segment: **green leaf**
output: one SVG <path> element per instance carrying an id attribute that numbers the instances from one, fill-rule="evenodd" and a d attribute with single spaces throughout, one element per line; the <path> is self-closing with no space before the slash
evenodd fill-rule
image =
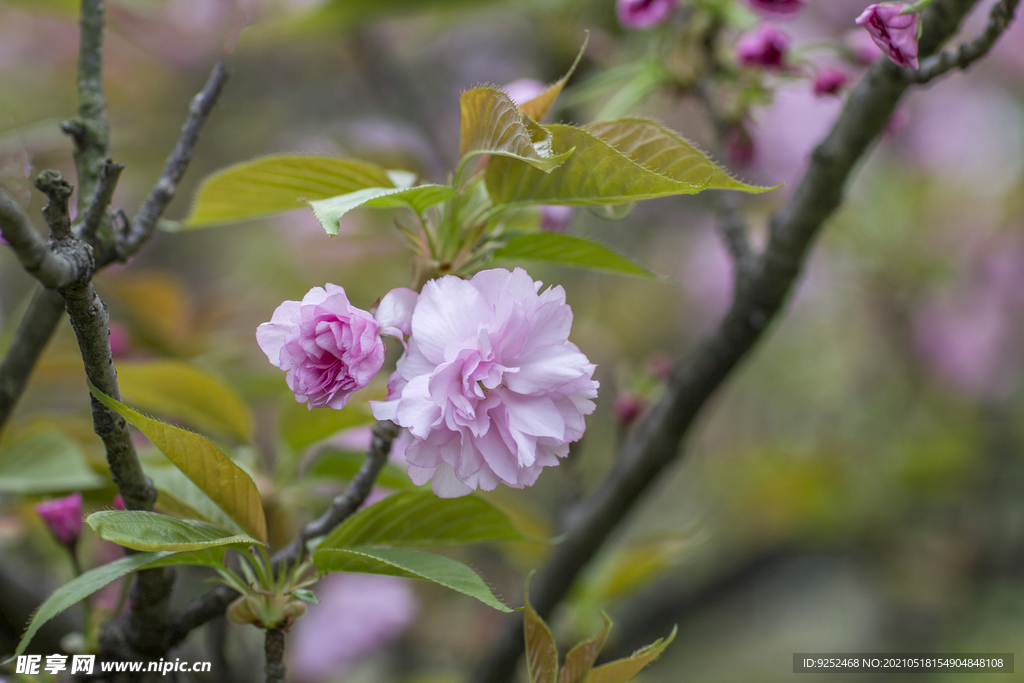
<path id="1" fill-rule="evenodd" d="M 193 564 L 208 565 L 217 563 L 217 557 L 223 557 L 222 553 L 216 555 L 208 553 L 186 553 L 166 552 L 140 553 L 126 556 L 115 561 L 89 570 L 59 588 L 46 599 L 33 615 L 29 624 L 13 655 L 12 659 L 23 653 L 38 630 L 47 622 L 65 610 L 114 581 L 134 571 L 162 566 Z"/>
<path id="2" fill-rule="evenodd" d="M 604 625 L 601 631 L 594 636 L 578 643 L 567 653 L 563 667 L 559 675 L 558 683 L 582 683 L 586 676 L 591 670 L 600 652 L 603 647 L 612 624 L 608 615 L 603 613 Z"/>
<path id="3" fill-rule="evenodd" d="M 513 611 L 497 599 L 478 574 L 469 567 L 448 557 L 404 548 L 337 548 L 325 549 L 321 547 L 314 552 L 314 564 L 321 572 L 347 572 L 379 574 L 430 581 L 477 599 L 495 609 L 505 612 Z"/>
<path id="4" fill-rule="evenodd" d="M 554 83 L 550 85 L 541 93 L 518 107 L 520 112 L 534 121 L 540 122 L 550 109 L 579 64 L 589 41 L 589 32 L 587 32 L 582 45 L 573 63 L 564 76 Z"/>
<path id="5" fill-rule="evenodd" d="M 305 478 L 319 478 L 350 481 L 366 460 L 366 453 L 362 452 L 346 451 L 334 448 L 326 448 L 317 453 L 313 462 L 304 472 Z M 385 464 L 378 475 L 375 484 L 394 489 L 406 489 L 415 487 L 403 468 L 389 462 Z"/>
<path id="6" fill-rule="evenodd" d="M 23 494 L 64 492 L 62 491 L 97 489 L 107 484 L 106 480 L 91 470 L 86 463 L 84 453 L 76 441 L 60 433 L 49 429 L 34 432 L 0 448 L 0 492 Z"/>
<path id="7" fill-rule="evenodd" d="M 117 366 L 119 387 L 125 399 L 145 410 L 177 416 L 202 429 L 229 435 L 241 441 L 250 441 L 253 429 L 253 418 L 247 406 L 235 391 L 214 376 L 186 362 L 170 360 L 119 362 Z"/>
<path id="8" fill-rule="evenodd" d="M 544 127 L 552 133 L 552 148 L 555 152 L 572 151 L 570 157 L 561 165 L 549 173 L 544 173 L 515 159 L 496 157 L 489 161 L 485 179 L 487 189 L 494 204 L 539 204 L 594 205 L 619 204 L 681 194 L 695 194 L 705 189 L 715 171 L 708 167 L 702 177 L 697 170 L 692 180 L 682 180 L 668 177 L 637 162 L 586 130 L 561 124 Z"/>
<path id="9" fill-rule="evenodd" d="M 307 589 L 297 589 L 290 592 L 294 597 L 309 603 L 319 604 L 319 600 L 311 590 Z"/>
<path id="10" fill-rule="evenodd" d="M 501 540 L 528 540 L 512 524 L 506 514 L 491 504 L 473 495 L 450 499 L 438 498 L 432 491 L 408 490 L 393 494 L 356 513 L 325 538 L 319 548 L 336 548 L 380 545 L 422 547 L 456 545 Z"/>
<path id="11" fill-rule="evenodd" d="M 760 193 L 775 189 L 746 184 L 731 176 L 726 170 L 715 164 L 701 151 L 677 133 L 651 120 L 640 118 L 623 118 L 615 120 L 595 123 L 584 126 L 587 131 L 607 142 L 617 150 L 652 171 L 681 182 L 699 184 L 711 177 L 705 189 L 723 189 L 738 190 L 750 193 Z"/>
<path id="12" fill-rule="evenodd" d="M 511 236 L 504 246 L 494 249 L 493 256 L 494 260 L 517 261 L 521 260 L 553 263 L 580 268 L 654 279 L 664 280 L 610 249 L 601 244 L 581 237 L 558 233 L 529 233 Z"/>
<path id="13" fill-rule="evenodd" d="M 556 683 L 558 672 L 558 657 L 556 644 L 553 636 L 548 626 L 540 616 L 533 608 L 529 600 L 529 586 L 527 581 L 524 612 L 524 637 L 528 674 L 530 683 Z"/>
<path id="14" fill-rule="evenodd" d="M 310 410 L 307 405 L 296 402 L 291 393 L 282 399 L 279 415 L 279 423 L 281 434 L 289 448 L 294 452 L 299 452 L 311 445 L 343 430 L 374 423 L 375 419 L 367 401 L 367 397 L 360 392 L 353 396 L 342 410 Z M 371 394 L 369 398 L 383 398 L 385 394 L 381 391 L 376 394 Z"/>
<path id="15" fill-rule="evenodd" d="M 585 679 L 585 683 L 626 683 L 632 679 L 642 670 L 659 656 L 675 639 L 678 627 L 674 627 L 667 638 L 660 639 L 636 652 L 628 658 L 617 660 L 603 665 L 593 669 Z"/>
<path id="16" fill-rule="evenodd" d="M 524 117 L 509 96 L 496 88 L 481 87 L 465 91 L 460 98 L 461 121 L 460 154 L 463 163 L 471 155 L 488 154 L 510 158 L 526 163 L 542 172 L 548 172 L 560 165 L 569 157 L 571 150 L 556 154 L 552 152 L 550 133 L 528 117 Z"/>
<path id="17" fill-rule="evenodd" d="M 672 81 L 673 75 L 666 67 L 664 61 L 658 59 L 643 63 L 641 68 L 607 101 L 595 117 L 598 121 L 619 117 L 626 113 L 649 95 Z"/>
<path id="18" fill-rule="evenodd" d="M 420 214 L 431 205 L 450 199 L 456 194 L 454 190 L 445 186 L 433 184 L 429 184 L 408 188 L 384 188 L 378 187 L 368 188 L 322 200 L 312 200 L 308 202 L 312 208 L 316 217 L 329 235 L 338 235 L 341 217 L 350 211 L 361 206 L 381 208 L 393 208 L 408 207 Z"/>
<path id="19" fill-rule="evenodd" d="M 212 523 L 236 533 L 244 533 L 242 527 L 230 517 L 179 469 L 165 457 L 161 455 L 158 461 L 154 459 L 143 459 L 143 467 L 145 472 L 152 480 L 159 494 L 157 504 L 162 512 L 187 519 L 196 519 Z"/>
<path id="20" fill-rule="evenodd" d="M 199 189 L 190 214 L 183 226 L 187 229 L 204 227 L 270 215 L 302 208 L 301 202 L 319 200 L 371 188 L 394 188 L 395 184 L 382 167 L 364 161 L 317 155 L 272 155 L 237 164 L 222 170 L 206 179 Z"/>
<path id="21" fill-rule="evenodd" d="M 226 513 L 259 541 L 266 542 L 267 536 L 265 516 L 259 492 L 252 478 L 208 439 L 192 432 L 149 418 L 102 393 L 90 381 L 90 389 L 97 400 L 124 417 L 133 424 L 193 482 L 201 489 Z"/>
<path id="22" fill-rule="evenodd" d="M 252 545 L 260 542 L 244 534 L 236 535 L 216 525 L 196 520 L 182 520 L 154 512 L 109 510 L 93 513 L 85 519 L 101 538 L 135 550 L 148 551 L 166 550 L 181 551 L 199 550 L 211 547 L 235 545 Z"/>

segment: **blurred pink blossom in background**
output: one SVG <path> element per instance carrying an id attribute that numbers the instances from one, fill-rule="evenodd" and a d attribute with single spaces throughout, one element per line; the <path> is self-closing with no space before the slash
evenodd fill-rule
<path id="1" fill-rule="evenodd" d="M 659 24 L 668 19 L 676 8 L 676 0 L 616 0 L 616 15 L 621 26 L 628 28 L 641 29 L 650 28 Z"/>
<path id="2" fill-rule="evenodd" d="M 390 645 L 412 622 L 418 611 L 418 601 L 408 580 L 392 577 L 345 573 L 328 575 L 312 589 L 321 603 L 309 605 L 306 613 L 291 629 L 287 653 L 289 673 L 302 681 L 333 680 L 358 661 Z"/>
<path id="3" fill-rule="evenodd" d="M 82 530 L 83 500 L 81 492 L 76 492 L 68 496 L 40 503 L 35 506 L 36 511 L 46 524 L 58 541 L 71 548 L 76 544 Z"/>
<path id="4" fill-rule="evenodd" d="M 785 62 L 790 43 L 790 38 L 771 23 L 764 22 L 751 31 L 742 35 L 736 46 L 736 56 L 739 63 L 745 66 L 756 66 L 768 68 L 780 68 Z"/>
<path id="5" fill-rule="evenodd" d="M 808 0 L 747 0 L 749 5 L 756 9 L 769 13 L 786 15 L 798 13 L 807 6 Z"/>
<path id="6" fill-rule="evenodd" d="M 849 79 L 845 72 L 839 69 L 830 67 L 825 67 L 818 72 L 814 80 L 812 90 L 817 95 L 837 95 L 846 85 Z"/>

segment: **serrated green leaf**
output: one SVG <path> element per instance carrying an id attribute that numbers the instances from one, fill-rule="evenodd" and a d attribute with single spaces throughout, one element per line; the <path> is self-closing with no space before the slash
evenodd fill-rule
<path id="1" fill-rule="evenodd" d="M 567 125 L 557 124 L 544 127 L 552 133 L 552 149 L 558 152 L 573 150 L 568 159 L 549 173 L 544 173 L 515 159 L 496 157 L 489 161 L 485 179 L 487 189 L 494 204 L 537 204 L 598 205 L 617 204 L 682 194 L 696 194 L 704 189 L 714 173 L 709 167 L 704 177 L 693 180 L 680 180 L 660 174 L 618 151 L 607 142 L 585 130 Z"/>
<path id="2" fill-rule="evenodd" d="M 563 667 L 558 678 L 558 683 L 581 683 L 593 667 L 606 640 L 612 624 L 608 615 L 603 613 L 604 625 L 601 631 L 593 637 L 583 640 L 576 645 L 567 653 Z"/>
<path id="3" fill-rule="evenodd" d="M 266 542 L 267 536 L 266 521 L 259 492 L 252 478 L 208 439 L 192 432 L 152 419 L 105 395 L 90 383 L 90 389 L 97 400 L 121 415 L 133 424 L 193 482 L 246 531 L 259 541 Z"/>
<path id="4" fill-rule="evenodd" d="M 527 540 L 512 524 L 506 514 L 491 504 L 473 495 L 450 499 L 438 498 L 432 491 L 408 490 L 393 494 L 356 513 L 326 537 L 319 547 L 328 548 L 381 545 L 415 547 L 434 547 L 502 540 Z"/>
<path id="5" fill-rule="evenodd" d="M 105 565 L 88 570 L 52 593 L 35 612 L 11 659 L 23 653 L 37 631 L 47 622 L 65 610 L 114 581 L 134 571 L 154 567 L 193 564 L 208 565 L 217 563 L 217 557 L 223 558 L 223 552 L 207 551 L 196 553 L 181 553 L 170 551 L 163 552 L 141 553 L 126 556 Z"/>
<path id="6" fill-rule="evenodd" d="M 87 490 L 99 488 L 107 484 L 106 480 L 91 470 L 86 463 L 85 454 L 77 442 L 65 435 L 51 430 L 40 430 L 4 445 L 0 450 L 0 492 L 21 494 L 52 493 L 76 490 Z"/>
<path id="7" fill-rule="evenodd" d="M 312 200 L 307 202 L 312 208 L 316 217 L 329 235 L 338 235 L 341 217 L 350 211 L 361 206 L 380 208 L 395 208 L 408 207 L 420 214 L 428 207 L 451 198 L 456 194 L 454 190 L 445 186 L 433 184 L 429 184 L 408 188 L 390 188 L 372 187 L 320 200 Z"/>
<path id="8" fill-rule="evenodd" d="M 237 164 L 222 170 L 207 178 L 200 187 L 189 216 L 183 226 L 186 230 L 271 215 L 302 208 L 302 201 L 321 200 L 370 188 L 395 188 L 393 181 L 382 167 L 368 162 L 321 155 L 272 155 Z"/>
<path id="9" fill-rule="evenodd" d="M 314 564 L 322 572 L 346 572 L 379 574 L 430 581 L 477 599 L 495 609 L 505 612 L 513 611 L 497 599 L 478 574 L 469 567 L 448 557 L 405 548 L 378 548 L 351 547 L 347 548 L 317 549 L 314 553 Z"/>
<path id="10" fill-rule="evenodd" d="M 562 163 L 569 157 L 571 150 L 565 150 L 557 154 L 552 151 L 550 134 L 546 129 L 520 113 L 519 109 L 507 94 L 495 88 L 482 87 L 465 91 L 460 98 L 461 124 L 460 143 L 460 156 L 464 162 L 470 155 L 487 154 L 511 158 L 526 163 L 542 172 L 548 172 Z"/>
<path id="11" fill-rule="evenodd" d="M 525 593 L 524 620 L 524 637 L 529 683 L 556 683 L 558 672 L 558 657 L 556 644 L 553 635 L 548 626 L 532 606 L 529 600 L 529 581 L 528 579 Z"/>
<path id="12" fill-rule="evenodd" d="M 584 683 L 626 683 L 632 679 L 642 670 L 661 655 L 664 650 L 673 642 L 677 633 L 677 627 L 673 627 L 673 629 L 667 638 L 660 639 L 636 652 L 628 658 L 617 660 L 600 666 L 591 670 L 590 674 L 584 679 Z"/>
<path id="13" fill-rule="evenodd" d="M 319 478 L 350 481 L 366 460 L 366 453 L 362 452 L 347 451 L 334 448 L 326 448 L 317 453 L 313 463 L 305 470 L 304 475 L 306 479 Z M 374 484 L 393 489 L 406 489 L 415 487 L 405 471 L 401 467 L 389 462 L 383 466 Z"/>
<path id="14" fill-rule="evenodd" d="M 158 492 L 157 504 L 162 512 L 186 519 L 196 519 L 212 523 L 236 533 L 245 533 L 241 526 L 230 517 L 179 469 L 160 454 L 159 459 L 143 459 L 144 472 L 150 477 Z"/>
<path id="15" fill-rule="evenodd" d="M 678 181 L 699 184 L 710 175 L 710 180 L 705 189 L 723 189 L 736 190 L 752 193 L 760 193 L 775 189 L 746 184 L 733 177 L 724 169 L 714 163 L 701 151 L 677 133 L 652 120 L 640 118 L 622 118 L 614 120 L 593 123 L 583 127 L 589 132 L 606 141 L 618 151 L 651 170 Z"/>
<path id="16" fill-rule="evenodd" d="M 634 276 L 652 279 L 664 279 L 644 269 L 620 254 L 601 244 L 585 238 L 559 233 L 529 233 L 511 236 L 504 246 L 496 248 L 493 253 L 494 260 L 546 262 L 586 269 Z"/>
<path id="17" fill-rule="evenodd" d="M 540 122 L 550 109 L 579 64 L 589 41 L 589 32 L 587 32 L 582 45 L 573 63 L 564 76 L 554 83 L 548 86 L 537 96 L 518 106 L 519 111 L 534 121 Z"/>
<path id="18" fill-rule="evenodd" d="M 250 411 L 239 395 L 218 378 L 188 363 L 174 360 L 155 360 L 157 361 L 119 362 L 117 366 L 119 387 L 125 399 L 143 409 L 179 417 L 201 429 L 229 435 L 241 441 L 250 441 L 253 429 L 253 419 Z"/>
<path id="19" fill-rule="evenodd" d="M 101 538 L 135 550 L 146 551 L 191 551 L 220 546 L 251 545 L 259 542 L 245 534 L 235 534 L 217 525 L 197 520 L 183 520 L 153 512 L 108 510 L 90 514 L 85 520 Z"/>

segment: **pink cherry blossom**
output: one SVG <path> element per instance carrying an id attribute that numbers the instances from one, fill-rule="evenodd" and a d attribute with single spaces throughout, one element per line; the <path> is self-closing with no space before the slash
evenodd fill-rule
<path id="1" fill-rule="evenodd" d="M 57 539 L 66 546 L 74 546 L 80 536 L 82 527 L 83 503 L 82 495 L 79 491 L 68 496 L 37 504 L 34 508 Z"/>
<path id="2" fill-rule="evenodd" d="M 653 27 L 667 20 L 676 8 L 676 0 L 616 0 L 616 14 L 620 25 L 627 28 L 644 29 Z"/>
<path id="3" fill-rule="evenodd" d="M 736 48 L 737 61 L 744 66 L 757 66 L 769 68 L 779 68 L 784 64 L 790 43 L 789 37 L 769 22 L 764 22 L 751 31 L 741 36 Z"/>
<path id="4" fill-rule="evenodd" d="M 573 316 L 561 286 L 540 291 L 541 282 L 534 282 L 524 270 L 486 269 L 467 281 L 450 275 L 425 284 L 411 317 L 407 350 L 389 381 L 388 399 L 370 404 L 377 419 L 389 419 L 408 429 L 414 439 L 405 452 L 410 477 L 418 486 L 432 479 L 432 488 L 440 497 L 458 497 L 478 488 L 491 491 L 500 482 L 517 489 L 534 484 L 542 467 L 553 466 L 568 453 L 568 443 L 579 440 L 585 429 L 584 416 L 593 412 L 599 384 L 592 379 L 595 367 L 568 338 Z"/>
<path id="5" fill-rule="evenodd" d="M 394 577 L 353 574 L 331 574 L 313 588 L 320 602 L 309 606 L 306 614 L 291 628 L 288 651 L 288 671 L 298 680 L 309 681 L 333 680 L 359 660 L 387 647 L 410 625 L 418 610 L 418 601 L 408 581 Z"/>
<path id="6" fill-rule="evenodd" d="M 872 4 L 854 22 L 864 27 L 874 41 L 889 57 L 897 65 L 918 69 L 918 41 L 917 36 L 919 15 L 915 13 L 901 14 L 909 6 L 905 4 L 888 4 L 884 5 Z"/>
<path id="7" fill-rule="evenodd" d="M 326 406 L 340 410 L 354 392 L 366 386 L 383 366 L 386 351 L 380 333 L 399 333 L 389 317 L 401 312 L 397 295 L 381 303 L 378 319 L 366 311 L 351 305 L 342 287 L 328 283 L 325 288 L 315 287 L 308 292 L 301 302 L 285 301 L 275 311 L 270 322 L 260 325 L 257 331 L 257 341 L 272 364 L 287 372 L 286 382 L 299 403 L 308 403 L 310 408 Z"/>
<path id="8" fill-rule="evenodd" d="M 778 14 L 794 14 L 802 10 L 806 7 L 808 0 L 748 0 L 748 4 L 755 8 L 764 12 Z"/>
<path id="9" fill-rule="evenodd" d="M 837 95 L 846 85 L 848 81 L 848 76 L 842 70 L 830 67 L 827 67 L 820 70 L 817 74 L 813 83 L 813 91 L 815 95 Z"/>

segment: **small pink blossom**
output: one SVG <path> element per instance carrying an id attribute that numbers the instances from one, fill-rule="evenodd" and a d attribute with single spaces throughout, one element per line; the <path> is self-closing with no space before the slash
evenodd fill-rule
<path id="1" fill-rule="evenodd" d="M 802 10 L 806 7 L 808 0 L 747 0 L 750 5 L 755 8 L 764 12 L 785 15 L 794 14 Z"/>
<path id="2" fill-rule="evenodd" d="M 850 60 L 858 64 L 865 66 L 869 66 L 877 59 L 882 56 L 882 52 L 871 36 L 865 31 L 858 29 L 853 29 L 846 33 L 843 39 L 843 44 L 844 50 Z"/>
<path id="3" fill-rule="evenodd" d="M 513 271 L 495 269 L 479 272 L 469 281 L 450 276 L 427 282 L 418 298 L 409 324 L 411 331 L 406 352 L 389 381 L 389 395 L 386 401 L 370 402 L 376 418 L 391 420 L 411 431 L 413 441 L 406 450 L 409 477 L 419 486 L 432 479 L 432 488 L 440 497 L 458 497 L 478 488 L 492 491 L 499 482 L 518 489 L 534 484 L 542 468 L 556 465 L 568 452 L 568 443 L 579 440 L 585 429 L 584 415 L 592 413 L 599 384 L 592 379 L 595 367 L 568 338 L 573 316 L 561 286 L 540 291 L 541 285 L 519 267 Z"/>
<path id="4" fill-rule="evenodd" d="M 898 65 L 918 69 L 918 41 L 917 36 L 919 15 L 915 13 L 901 14 L 910 5 L 902 4 L 888 4 L 884 5 L 872 4 L 854 21 L 858 25 L 863 26 L 874 41 L 891 60 Z"/>
<path id="5" fill-rule="evenodd" d="M 650 28 L 662 23 L 669 18 L 676 8 L 676 0 L 616 0 L 616 14 L 620 25 L 626 28 L 643 29 Z"/>
<path id="6" fill-rule="evenodd" d="M 768 68 L 781 68 L 785 62 L 790 43 L 789 37 L 769 22 L 764 22 L 751 31 L 741 36 L 736 48 L 736 56 L 739 63 L 745 66 L 756 66 Z"/>
<path id="7" fill-rule="evenodd" d="M 541 219 L 540 226 L 541 231 L 550 232 L 562 233 L 566 231 L 571 223 L 574 213 L 574 208 L 570 206 L 552 205 L 541 205 L 540 210 Z"/>
<path id="8" fill-rule="evenodd" d="M 639 415 L 643 413 L 649 406 L 649 402 L 642 396 L 632 391 L 627 391 L 618 395 L 613 402 L 612 407 L 612 414 L 617 424 L 627 427 L 633 423 Z"/>
<path id="9" fill-rule="evenodd" d="M 813 91 L 815 95 L 837 95 L 846 85 L 848 81 L 848 76 L 841 69 L 827 67 L 820 70 L 816 76 L 813 85 Z"/>
<path id="10" fill-rule="evenodd" d="M 115 510 L 122 511 L 126 509 L 124 503 L 123 497 L 119 494 L 116 494 L 113 499 L 112 505 Z"/>
<path id="11" fill-rule="evenodd" d="M 326 406 L 340 410 L 355 391 L 367 386 L 383 365 L 386 351 L 380 333 L 398 334 L 400 330 L 391 325 L 389 316 L 395 312 L 396 296 L 381 302 L 377 319 L 368 312 L 351 305 L 342 287 L 328 283 L 325 288 L 315 287 L 308 292 L 301 302 L 285 301 L 275 311 L 270 322 L 260 325 L 257 330 L 257 341 L 272 364 L 287 372 L 287 383 L 299 403 L 308 403 L 309 408 Z"/>
<path id="12" fill-rule="evenodd" d="M 37 504 L 35 509 L 57 539 L 66 546 L 73 547 L 76 543 L 82 531 L 83 501 L 81 492 L 77 492 L 68 496 Z"/>
<path id="13" fill-rule="evenodd" d="M 128 354 L 131 349 L 131 334 L 125 326 L 115 321 L 110 321 L 109 326 L 109 340 L 112 354 L 115 359 L 122 358 Z"/>

